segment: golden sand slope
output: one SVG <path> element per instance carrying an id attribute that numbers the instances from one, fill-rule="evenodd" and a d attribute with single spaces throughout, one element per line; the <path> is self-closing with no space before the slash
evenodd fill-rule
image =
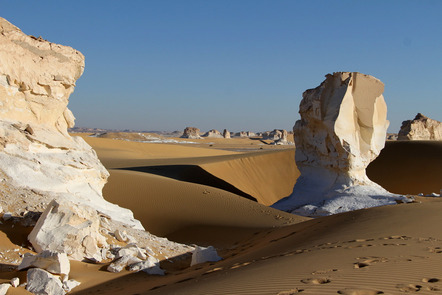
<path id="1" fill-rule="evenodd" d="M 429 194 L 433 192 L 439 193 L 442 188 L 442 141 L 391 141 L 386 143 L 386 147 L 382 151 L 377 159 L 370 164 L 367 170 L 367 174 L 369 178 L 382 186 L 389 191 L 400 194 L 418 194 L 420 193 Z"/>
<path id="2" fill-rule="evenodd" d="M 439 212 L 442 208 L 441 200 L 419 204 L 408 204 L 367 209 L 317 219 L 281 228 L 256 231 L 255 235 L 249 239 L 233 246 L 231 250 L 223 253 L 225 259 L 221 262 L 198 265 L 186 270 L 170 270 L 168 275 L 160 278 L 139 274 L 131 274 L 85 290 L 77 294 L 93 294 L 97 292 L 104 294 L 294 294 L 296 290 L 305 294 L 401 294 L 418 291 L 422 294 L 439 294 L 442 289 L 442 234 L 440 230 L 442 223 Z"/>

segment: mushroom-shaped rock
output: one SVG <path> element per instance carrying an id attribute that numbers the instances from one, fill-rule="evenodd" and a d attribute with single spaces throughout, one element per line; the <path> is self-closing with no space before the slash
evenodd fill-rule
<path id="1" fill-rule="evenodd" d="M 28 237 L 29 240 L 37 252 L 42 252 L 45 250 L 49 250 L 61 253 L 65 253 L 74 260 L 92 259 L 98 261 L 102 261 L 101 248 L 108 246 L 106 240 L 100 233 L 100 217 L 96 210 L 84 205 L 79 205 L 66 200 L 53 200 L 48 206 L 39 219 Z"/>
<path id="2" fill-rule="evenodd" d="M 383 97 L 384 83 L 371 76 L 353 72 L 338 72 L 327 76 L 325 81 L 318 87 L 304 92 L 299 111 L 302 119 L 297 121 L 293 129 L 296 146 L 295 160 L 301 175 L 297 180 L 293 192 L 290 196 L 275 203 L 272 207 L 286 211 L 304 215 L 326 215 L 364 208 L 392 204 L 396 204 L 396 200 L 408 201 L 406 198 L 391 194 L 368 178 L 365 171 L 368 164 L 376 158 L 385 144 L 386 131 L 389 124 L 387 120 L 387 108 Z"/>
<path id="3" fill-rule="evenodd" d="M 141 223 L 133 218 L 133 212 L 108 202 L 102 196 L 102 189 L 106 182 L 109 174 L 98 158 L 94 150 L 80 137 L 71 137 L 66 129 L 74 126 L 74 116 L 67 106 L 71 95 L 76 85 L 76 80 L 82 75 L 84 68 L 84 56 L 78 51 L 70 47 L 49 42 L 41 38 L 26 35 L 21 30 L 0 17 L 0 164 L 0 174 L 8 183 L 9 197 L 15 201 L 9 203 L 10 207 L 24 202 L 35 211 L 39 211 L 41 203 L 48 203 L 55 198 L 74 198 L 80 203 L 87 204 L 126 224 L 142 229 Z"/>

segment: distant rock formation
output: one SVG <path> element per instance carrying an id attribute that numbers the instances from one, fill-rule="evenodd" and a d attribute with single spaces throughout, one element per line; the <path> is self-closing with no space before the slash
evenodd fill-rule
<path id="1" fill-rule="evenodd" d="M 210 130 L 203 135 L 203 137 L 214 138 L 223 138 L 223 135 L 217 130 L 214 129 Z"/>
<path id="2" fill-rule="evenodd" d="M 272 131 L 267 131 L 262 133 L 262 140 L 270 140 L 274 141 L 274 144 L 279 145 L 284 145 L 289 144 L 288 139 L 288 134 L 287 130 L 281 129 L 275 129 Z"/>
<path id="3" fill-rule="evenodd" d="M 292 195 L 275 203 L 273 207 L 282 210 L 304 215 L 326 215 L 358 209 L 389 204 L 395 204 L 397 199 L 407 200 L 388 192 L 380 186 L 368 179 L 365 170 L 369 163 L 377 157 L 385 143 L 386 130 L 389 124 L 386 118 L 387 108 L 383 97 L 384 83 L 371 76 L 353 72 L 338 72 L 326 76 L 326 80 L 318 87 L 304 92 L 299 111 L 302 119 L 297 121 L 294 127 L 294 132 L 296 147 L 296 164 L 301 173 L 295 185 Z"/>
<path id="4" fill-rule="evenodd" d="M 223 137 L 227 139 L 230 139 L 231 137 L 231 133 L 226 129 L 224 129 L 223 133 Z"/>
<path id="5" fill-rule="evenodd" d="M 183 135 L 180 137 L 183 138 L 195 139 L 199 139 L 201 138 L 200 133 L 200 129 L 199 129 L 195 127 L 186 127 L 184 130 Z"/>
<path id="6" fill-rule="evenodd" d="M 442 122 L 428 118 L 419 112 L 413 120 L 403 121 L 400 130 L 398 134 L 398 140 L 442 140 Z"/>
<path id="7" fill-rule="evenodd" d="M 0 201 L 2 206 L 11 208 L 23 201 L 28 204 L 28 210 L 41 211 L 43 206 L 52 200 L 65 197 L 90 206 L 126 224 L 142 229 L 141 223 L 134 219 L 131 211 L 105 201 L 102 196 L 102 189 L 109 175 L 90 146 L 81 137 L 71 137 L 66 130 L 74 126 L 74 116 L 67 107 L 69 96 L 74 90 L 76 80 L 82 75 L 84 68 L 84 56 L 73 48 L 52 43 L 42 39 L 28 36 L 4 19 L 0 18 L 0 174 L 9 186 L 7 193 L 0 188 L 0 194 L 4 196 Z"/>

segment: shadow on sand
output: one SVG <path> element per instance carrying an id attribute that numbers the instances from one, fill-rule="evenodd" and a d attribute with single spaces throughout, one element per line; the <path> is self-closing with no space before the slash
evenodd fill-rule
<path id="1" fill-rule="evenodd" d="M 243 197 L 256 202 L 257 200 L 250 195 L 242 191 L 225 181 L 211 174 L 202 168 L 198 166 L 194 165 L 161 165 L 159 166 L 150 166 L 134 167 L 118 168 L 118 170 L 125 170 L 134 171 L 153 174 L 174 179 L 176 180 L 199 184 L 213 187 L 224 190 Z"/>

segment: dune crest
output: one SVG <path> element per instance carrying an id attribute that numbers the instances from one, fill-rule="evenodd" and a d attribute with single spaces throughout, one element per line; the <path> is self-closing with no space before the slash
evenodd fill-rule
<path id="1" fill-rule="evenodd" d="M 379 154 L 385 144 L 386 131 L 389 125 L 387 118 L 387 108 L 383 97 L 384 83 L 371 76 L 353 72 L 338 72 L 327 76 L 325 81 L 318 87 L 304 92 L 299 111 L 302 118 L 295 123 L 294 130 L 296 149 L 295 159 L 302 176 L 297 180 L 292 195 L 276 203 L 272 207 L 304 215 L 326 215 L 364 208 L 396 203 L 398 199 L 405 199 L 390 193 L 369 179 L 366 175 L 365 169 Z"/>

